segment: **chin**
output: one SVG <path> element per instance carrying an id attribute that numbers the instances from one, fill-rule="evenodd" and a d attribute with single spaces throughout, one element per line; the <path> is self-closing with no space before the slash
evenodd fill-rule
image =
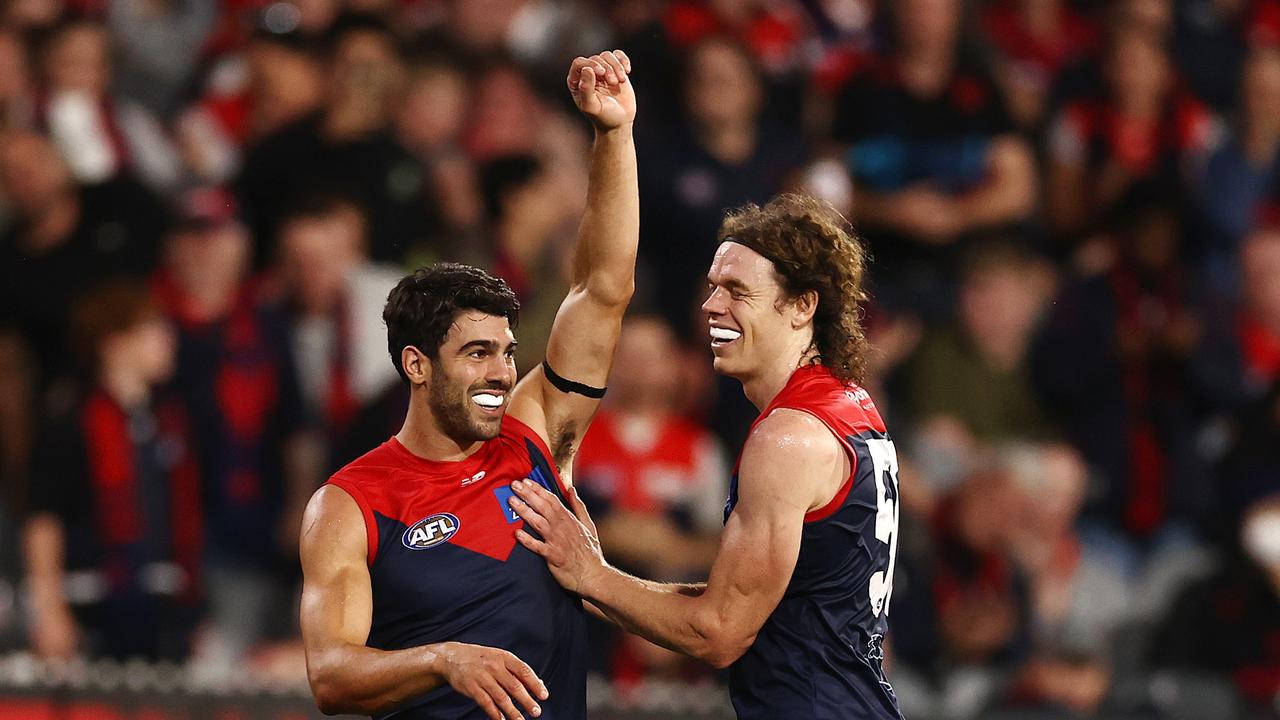
<path id="1" fill-rule="evenodd" d="M 503 414 L 495 418 L 484 418 L 474 419 L 472 423 L 472 428 L 478 440 L 485 441 L 494 439 L 501 433 L 502 418 L 506 416 L 504 412 Z"/>
<path id="2" fill-rule="evenodd" d="M 734 363 L 729 359 L 718 356 L 713 357 L 713 370 L 717 373 L 731 378 L 735 378 Z"/>

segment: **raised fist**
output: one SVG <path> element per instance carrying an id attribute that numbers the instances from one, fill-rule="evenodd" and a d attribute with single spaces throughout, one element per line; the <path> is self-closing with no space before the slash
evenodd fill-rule
<path id="1" fill-rule="evenodd" d="M 578 108 L 601 130 L 610 130 L 633 122 L 636 111 L 635 95 L 628 78 L 631 68 L 630 60 L 622 50 L 613 50 L 588 57 L 578 57 L 572 63 L 567 79 L 569 89 Z"/>

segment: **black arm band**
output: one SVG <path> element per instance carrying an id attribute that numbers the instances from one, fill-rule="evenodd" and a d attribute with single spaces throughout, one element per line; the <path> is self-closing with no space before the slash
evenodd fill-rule
<path id="1" fill-rule="evenodd" d="M 592 399 L 602 399 L 606 392 L 606 388 L 597 388 L 569 380 L 556 373 L 545 360 L 542 365 L 546 377 L 553 386 L 564 393 L 576 393 Z"/>

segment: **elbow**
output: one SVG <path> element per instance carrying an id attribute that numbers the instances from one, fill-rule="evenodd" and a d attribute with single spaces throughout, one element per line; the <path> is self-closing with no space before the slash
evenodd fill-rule
<path id="1" fill-rule="evenodd" d="M 317 709 L 323 714 L 327 716 L 332 716 L 342 713 L 345 708 L 345 706 L 339 694 L 326 685 L 312 682 L 311 685 L 313 695 Z"/>
<path id="2" fill-rule="evenodd" d="M 699 659 L 718 669 L 725 669 L 742 657 L 755 641 L 756 632 L 733 626 L 720 617 L 706 622 L 697 623 L 696 632 L 700 641 L 694 655 Z"/>
<path id="3" fill-rule="evenodd" d="M 347 713 L 363 714 L 364 708 L 353 702 L 340 684 L 323 672 L 308 670 L 308 680 L 317 709 L 324 715 L 329 716 Z"/>
<path id="4" fill-rule="evenodd" d="M 716 669 L 721 670 L 728 668 L 746 653 L 754 641 L 754 635 L 749 637 L 743 636 L 718 638 L 711 641 L 706 647 L 702 659 Z"/>

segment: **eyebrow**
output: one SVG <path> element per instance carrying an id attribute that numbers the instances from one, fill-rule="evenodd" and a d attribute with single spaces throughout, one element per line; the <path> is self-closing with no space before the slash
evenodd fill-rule
<path id="1" fill-rule="evenodd" d="M 483 349 L 492 351 L 497 349 L 499 345 L 496 341 L 489 339 L 477 339 L 464 344 L 459 350 L 459 354 L 465 354 L 475 349 Z M 513 340 L 507 346 L 508 351 L 514 350 L 517 346 L 518 342 Z"/>

